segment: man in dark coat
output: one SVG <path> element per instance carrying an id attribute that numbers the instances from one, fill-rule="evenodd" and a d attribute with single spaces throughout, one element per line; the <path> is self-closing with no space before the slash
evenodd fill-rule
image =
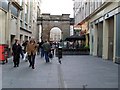
<path id="1" fill-rule="evenodd" d="M 15 66 L 19 67 L 20 57 L 20 55 L 22 51 L 22 46 L 21 48 L 20 44 L 18 40 L 15 40 L 15 44 L 14 42 L 12 49 L 13 53 L 13 57 L 14 67 L 17 67 Z"/>

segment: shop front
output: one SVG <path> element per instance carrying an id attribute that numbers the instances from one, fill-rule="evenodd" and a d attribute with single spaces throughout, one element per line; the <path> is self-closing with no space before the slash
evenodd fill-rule
<path id="1" fill-rule="evenodd" d="M 115 62 L 120 64 L 120 34 L 119 36 L 120 32 L 120 24 L 119 26 L 120 22 L 120 13 L 116 15 L 116 56 L 115 60 L 117 60 Z"/>

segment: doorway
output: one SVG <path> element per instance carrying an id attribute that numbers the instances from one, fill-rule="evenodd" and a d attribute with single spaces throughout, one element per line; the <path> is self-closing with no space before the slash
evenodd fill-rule
<path id="1" fill-rule="evenodd" d="M 98 57 L 102 57 L 103 45 L 103 22 L 101 22 L 97 24 L 97 37 L 98 35 L 97 39 L 98 43 L 97 44 L 97 55 Z"/>
<path id="2" fill-rule="evenodd" d="M 113 60 L 113 56 L 114 48 L 114 17 L 112 17 L 107 20 L 108 22 L 108 58 L 109 60 Z"/>

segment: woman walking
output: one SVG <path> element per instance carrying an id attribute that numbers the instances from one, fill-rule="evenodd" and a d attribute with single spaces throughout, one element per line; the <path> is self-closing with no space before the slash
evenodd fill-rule
<path id="1" fill-rule="evenodd" d="M 34 39 L 31 39 L 29 43 L 27 45 L 26 50 L 28 55 L 28 59 L 30 64 L 29 67 L 32 67 L 32 69 L 36 68 L 34 66 L 35 62 L 35 58 L 37 50 L 37 44 Z"/>

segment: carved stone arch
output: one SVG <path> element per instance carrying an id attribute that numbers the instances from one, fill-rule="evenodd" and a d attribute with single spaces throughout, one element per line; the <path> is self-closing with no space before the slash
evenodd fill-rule
<path id="1" fill-rule="evenodd" d="M 61 40 L 62 38 L 63 40 L 62 36 L 63 38 L 62 33 L 62 31 L 59 27 L 55 26 L 56 27 L 52 27 L 50 30 L 50 35 L 49 33 L 50 37 L 50 41 L 55 41 L 56 42 Z M 57 30 L 57 31 L 56 32 L 56 30 Z"/>
<path id="2" fill-rule="evenodd" d="M 55 15 L 46 14 L 42 14 L 42 16 L 38 18 L 38 24 L 41 24 L 42 28 L 42 39 L 45 40 L 49 40 L 50 38 L 50 30 L 55 27 L 57 27 L 61 30 L 63 35 L 62 37 L 63 41 L 66 37 L 70 36 L 70 21 L 69 14 Z"/>
<path id="3" fill-rule="evenodd" d="M 62 28 L 59 26 L 54 25 L 56 26 L 52 26 L 51 25 L 50 30 L 55 27 L 59 27 L 57 28 L 61 29 L 62 32 Z"/>

